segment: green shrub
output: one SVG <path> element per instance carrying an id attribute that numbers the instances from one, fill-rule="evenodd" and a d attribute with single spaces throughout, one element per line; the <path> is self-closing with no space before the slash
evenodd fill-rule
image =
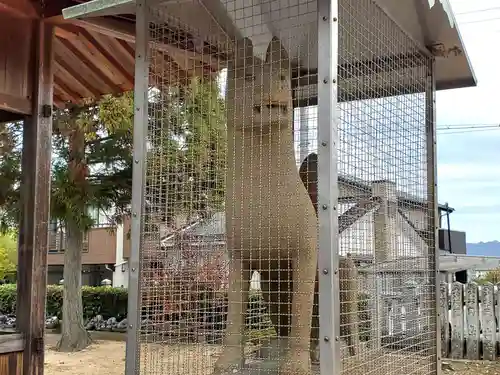
<path id="1" fill-rule="evenodd" d="M 99 314 L 104 318 L 115 317 L 122 320 L 126 315 L 127 309 L 127 290 L 122 288 L 98 287 L 83 286 L 82 289 L 82 295 L 84 318 L 89 319 Z M 49 316 L 53 316 L 62 317 L 63 294 L 63 287 L 58 285 L 49 285 L 47 288 L 46 313 Z M 15 314 L 16 306 L 16 284 L 5 284 L 0 286 L 0 313 L 5 314 Z"/>
<path id="2" fill-rule="evenodd" d="M 105 319 L 115 317 L 120 320 L 126 317 L 127 309 L 127 290 L 123 288 L 101 287 L 94 287 L 84 286 L 82 289 L 83 311 L 85 320 L 91 319 L 99 314 Z M 249 297 L 249 313 L 246 319 L 247 331 L 251 333 L 250 336 L 254 338 L 262 335 L 267 336 L 275 334 L 265 307 L 260 293 L 252 292 Z M 63 291 L 63 287 L 58 285 L 49 285 L 47 288 L 47 295 L 46 310 L 47 316 L 56 316 L 62 319 Z M 16 306 L 16 284 L 5 284 L 0 286 L 0 314 L 15 314 Z M 359 297 L 360 332 L 362 341 L 370 340 L 371 322 L 371 318 L 368 306 L 369 296 L 362 293 Z M 217 306 L 213 305 L 206 300 L 204 301 L 199 301 L 199 309 L 217 310 Z M 226 315 L 221 310 L 219 314 Z M 209 314 L 214 311 L 207 311 Z"/>
<path id="3" fill-rule="evenodd" d="M 126 289 L 122 288 L 100 287 L 82 287 L 82 297 L 84 304 L 83 309 L 85 318 L 91 318 L 99 314 L 105 319 L 112 317 L 116 317 L 118 320 L 126 318 L 127 312 L 128 294 Z"/>
<path id="4" fill-rule="evenodd" d="M 5 314 L 11 314 L 15 313 L 16 305 L 16 284 L 4 284 L 0 286 L 0 313 Z"/>

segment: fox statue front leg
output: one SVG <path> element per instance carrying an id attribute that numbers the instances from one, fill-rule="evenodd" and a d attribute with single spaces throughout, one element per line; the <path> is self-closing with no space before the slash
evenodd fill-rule
<path id="1" fill-rule="evenodd" d="M 289 350 L 286 356 L 281 360 L 280 367 L 280 375 L 307 375 L 311 374 L 311 342 L 310 338 L 313 313 L 313 308 L 317 263 L 317 253 L 316 234 L 313 230 L 313 235 L 303 239 L 295 257 L 292 262 L 293 293 L 291 307 L 291 325 L 289 339 Z"/>
<path id="2" fill-rule="evenodd" d="M 233 370 L 238 369 L 244 366 L 244 350 L 245 338 L 244 334 L 245 324 L 245 317 L 247 310 L 251 271 L 248 262 L 243 261 L 238 257 L 232 256 L 230 263 L 228 301 L 228 307 L 225 336 L 223 343 L 223 352 L 216 362 L 215 367 L 215 374 L 227 373 Z"/>

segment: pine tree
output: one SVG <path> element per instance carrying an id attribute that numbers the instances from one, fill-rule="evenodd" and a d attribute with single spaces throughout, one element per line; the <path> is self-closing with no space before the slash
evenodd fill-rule
<path id="1" fill-rule="evenodd" d="M 18 204 L 20 196 L 21 163 L 22 143 L 22 122 L 15 122 L 13 123 L 0 123 L 0 231 L 4 233 L 17 226 L 17 218 L 19 215 L 19 208 Z"/>
<path id="2" fill-rule="evenodd" d="M 62 335 L 57 347 L 63 351 L 76 351 L 84 348 L 92 341 L 84 328 L 81 294 L 81 273 L 83 236 L 94 224 L 88 208 L 98 209 L 102 213 L 109 213 L 111 222 L 117 223 L 130 211 L 132 183 L 133 114 L 134 110 L 132 92 L 117 97 L 107 96 L 98 102 L 58 110 L 54 112 L 51 200 L 51 217 L 58 220 L 66 230 L 66 239 L 64 267 L 64 295 Z M 148 183 L 145 189 L 146 207 L 151 219 L 157 213 L 161 221 L 171 223 L 177 215 L 185 213 L 194 218 L 207 217 L 222 206 L 224 193 L 225 133 L 224 101 L 215 82 L 206 83 L 194 78 L 186 87 L 170 87 L 164 91 L 153 90 L 150 96 L 147 163 L 148 169 Z M 0 124 L 0 218 L 3 229 L 16 228 L 19 217 L 19 187 L 21 167 L 22 123 Z"/>
<path id="3" fill-rule="evenodd" d="M 150 95 L 149 118 L 150 149 L 147 160 L 147 192 L 149 216 L 153 217 L 156 210 L 161 215 L 160 220 L 170 225 L 176 216 L 184 214 L 190 219 L 206 218 L 222 206 L 224 194 L 224 178 L 226 147 L 226 126 L 224 100 L 220 95 L 217 81 L 201 82 L 199 78 L 193 78 L 187 86 L 179 87 L 172 87 L 167 90 L 154 92 Z"/>
<path id="4" fill-rule="evenodd" d="M 81 289 L 82 252 L 84 235 L 94 224 L 88 208 L 93 208 L 103 212 L 108 212 L 113 209 L 117 219 L 129 206 L 131 197 L 132 139 L 133 107 L 130 92 L 118 97 L 106 96 L 98 103 L 72 107 L 55 112 L 54 121 L 54 152 L 51 209 L 52 218 L 63 223 L 66 233 L 64 257 L 64 298 L 62 320 L 62 334 L 57 348 L 62 351 L 78 351 L 89 345 L 91 341 L 89 334 L 84 328 Z"/>

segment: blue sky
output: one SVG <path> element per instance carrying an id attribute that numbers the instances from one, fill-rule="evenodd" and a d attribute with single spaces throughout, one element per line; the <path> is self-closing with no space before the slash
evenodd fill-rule
<path id="1" fill-rule="evenodd" d="M 500 240 L 500 130 L 447 134 L 438 131 L 438 194 L 440 203 L 448 202 L 456 210 L 451 217 L 452 228 L 466 231 L 468 242 Z M 450 0 L 468 53 L 478 81 L 477 88 L 443 91 L 437 93 L 437 119 L 438 127 L 451 124 L 489 124 L 500 123 L 500 103 L 498 91 L 500 84 L 500 74 L 499 70 L 500 52 L 496 47 L 500 38 L 500 3 L 496 0 Z"/>

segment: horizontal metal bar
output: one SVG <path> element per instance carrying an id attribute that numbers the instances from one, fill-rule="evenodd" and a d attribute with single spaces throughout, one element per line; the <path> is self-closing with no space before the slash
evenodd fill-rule
<path id="1" fill-rule="evenodd" d="M 369 60 L 362 60 L 351 63 L 346 63 L 338 66 L 338 79 L 348 79 L 386 72 L 391 72 L 403 69 L 425 66 L 427 61 L 423 58 L 419 59 L 422 53 L 416 52 L 410 53 L 402 53 L 394 55 L 379 57 Z M 292 88 L 310 85 L 317 84 L 317 70 L 313 69 L 309 70 L 305 69 L 295 69 L 292 75 Z"/>
<path id="2" fill-rule="evenodd" d="M 131 13 L 135 13 L 135 0 L 94 0 L 69 7 L 62 10 L 63 19 L 70 19 L 102 16 L 106 16 Z"/>

